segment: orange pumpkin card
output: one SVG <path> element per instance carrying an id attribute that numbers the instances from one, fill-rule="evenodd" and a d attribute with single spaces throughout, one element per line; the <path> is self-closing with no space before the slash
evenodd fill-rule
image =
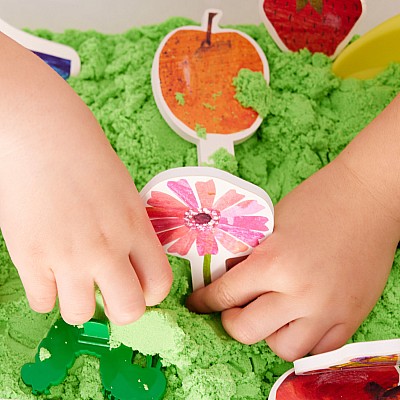
<path id="1" fill-rule="evenodd" d="M 201 26 L 187 26 L 174 30 L 163 39 L 154 58 L 152 73 L 152 84 L 154 96 L 161 113 L 169 125 L 180 135 L 187 140 L 198 145 L 199 163 L 209 162 L 209 156 L 219 148 L 223 147 L 233 154 L 233 145 L 243 140 L 256 131 L 261 122 L 259 115 L 252 109 L 243 107 L 236 99 L 233 80 L 243 68 L 262 73 L 268 82 L 269 72 L 268 63 L 264 53 L 253 39 L 240 31 L 220 28 L 218 23 L 222 16 L 221 10 L 208 9 L 204 14 Z"/>

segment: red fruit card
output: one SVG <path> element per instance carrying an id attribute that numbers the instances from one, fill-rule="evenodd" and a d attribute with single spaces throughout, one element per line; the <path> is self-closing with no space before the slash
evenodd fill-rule
<path id="1" fill-rule="evenodd" d="M 400 370 L 399 366 L 400 354 L 400 339 L 359 343 L 350 344 L 334 351 L 301 359 L 294 362 L 295 367 L 280 377 L 271 390 L 268 400 L 379 400 L 400 399 Z"/>
<path id="2" fill-rule="evenodd" d="M 347 45 L 355 33 L 355 29 L 365 12 L 364 0 L 260 0 L 260 13 L 267 29 L 279 47 L 284 51 L 298 51 L 305 48 L 313 53 L 321 52 L 331 57 L 336 57 L 341 50 Z"/>

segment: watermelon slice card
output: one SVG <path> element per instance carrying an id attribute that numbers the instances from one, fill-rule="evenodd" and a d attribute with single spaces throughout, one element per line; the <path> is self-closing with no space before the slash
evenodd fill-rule
<path id="1" fill-rule="evenodd" d="M 400 399 L 400 370 L 399 366 L 400 354 L 400 339 L 349 344 L 337 350 L 301 359 L 294 362 L 294 368 L 285 373 L 275 384 L 270 393 L 269 400 L 379 400 Z"/>

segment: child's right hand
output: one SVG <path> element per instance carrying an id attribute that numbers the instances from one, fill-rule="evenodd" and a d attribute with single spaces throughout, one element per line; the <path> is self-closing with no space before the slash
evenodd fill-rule
<path id="1" fill-rule="evenodd" d="M 168 294 L 172 280 L 172 273 L 168 261 L 148 219 L 140 198 L 128 172 L 111 147 L 93 115 L 68 85 L 35 56 L 0 34 L 2 57 L 0 65 L 0 85 L 2 92 L 0 99 L 0 225 L 11 257 L 19 273 L 32 309 L 39 312 L 51 312 L 58 294 L 61 313 L 66 322 L 79 325 L 92 317 L 95 307 L 94 289 L 96 283 L 103 294 L 106 315 L 116 324 L 130 323 L 140 317 L 147 306 L 159 303 Z"/>
<path id="2" fill-rule="evenodd" d="M 222 311 L 222 321 L 225 328 L 232 337 L 246 344 L 251 344 L 264 339 L 275 353 L 288 361 L 292 361 L 310 352 L 317 353 L 332 350 L 341 346 L 348 340 L 371 310 L 381 294 L 388 276 L 399 236 L 400 224 L 392 219 L 381 210 L 378 203 L 347 169 L 336 161 L 301 184 L 276 205 L 275 212 L 275 232 L 256 248 L 250 256 L 207 287 L 197 290 L 188 300 L 188 307 L 194 311 L 203 312 Z"/>
<path id="3" fill-rule="evenodd" d="M 344 344 L 348 340 L 372 309 L 382 292 L 392 265 L 395 251 L 400 238 L 400 167 L 399 163 L 400 145 L 400 96 L 354 139 L 351 144 L 330 164 L 306 180 L 280 201 L 275 208 L 275 232 L 256 248 L 250 256 L 209 285 L 193 293 L 187 303 L 190 309 L 199 312 L 222 311 L 222 323 L 230 335 L 243 343 L 250 344 L 265 339 L 274 352 L 286 360 L 292 361 L 309 353 L 318 353 L 332 350 Z"/>

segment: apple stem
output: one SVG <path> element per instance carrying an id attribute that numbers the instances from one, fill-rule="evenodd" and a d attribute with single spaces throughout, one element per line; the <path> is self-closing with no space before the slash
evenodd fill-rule
<path id="1" fill-rule="evenodd" d="M 205 41 L 203 41 L 202 45 L 206 44 L 209 46 L 211 46 L 211 36 L 212 24 L 214 17 L 218 14 L 210 12 L 208 16 L 208 24 Z"/>

